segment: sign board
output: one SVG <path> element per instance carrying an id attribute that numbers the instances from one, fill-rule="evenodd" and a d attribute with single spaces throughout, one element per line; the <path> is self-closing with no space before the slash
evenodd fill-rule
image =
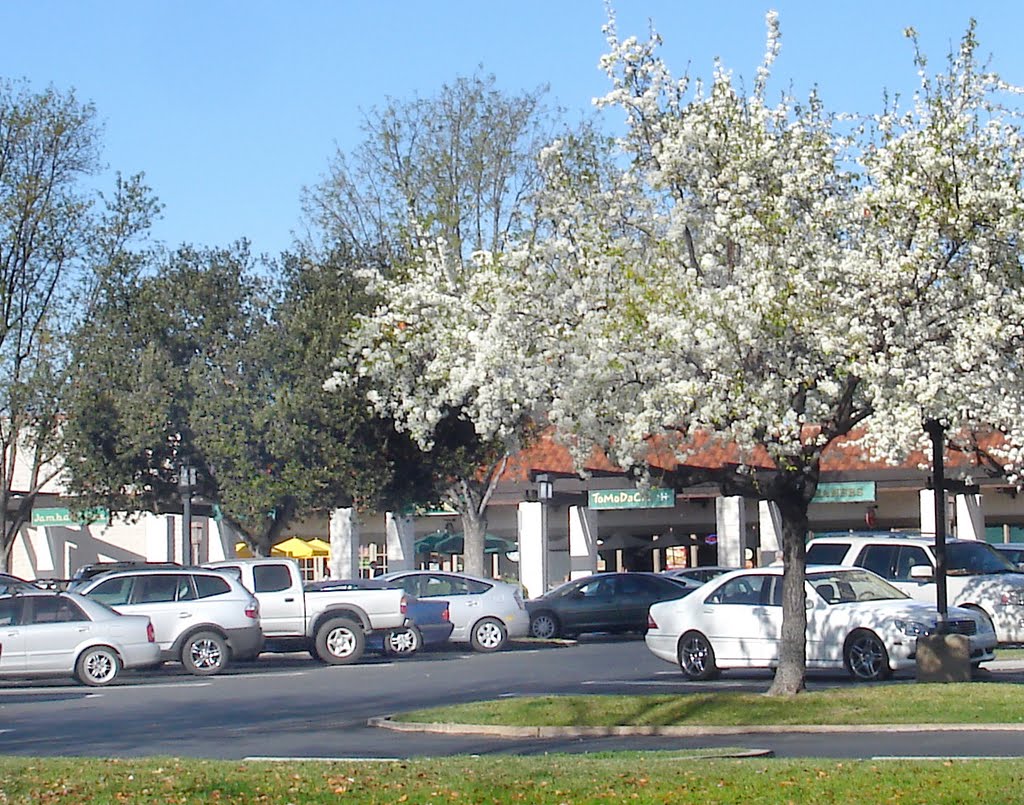
<path id="1" fill-rule="evenodd" d="M 815 496 L 811 503 L 853 503 L 874 502 L 876 498 L 876 484 L 872 481 L 864 482 L 822 483 L 818 485 Z"/>
<path id="2" fill-rule="evenodd" d="M 675 490 L 666 488 L 633 489 L 618 490 L 591 490 L 588 494 L 588 506 L 592 509 L 629 509 L 672 508 L 675 504 Z"/>
<path id="3" fill-rule="evenodd" d="M 61 507 L 54 507 L 50 508 L 36 508 L 32 509 L 31 526 L 77 526 L 109 521 L 109 511 L 105 508 L 99 507 L 86 510 L 73 514 L 70 509 Z"/>

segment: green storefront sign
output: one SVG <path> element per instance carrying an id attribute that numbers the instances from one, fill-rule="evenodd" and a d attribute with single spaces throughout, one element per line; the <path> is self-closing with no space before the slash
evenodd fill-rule
<path id="1" fill-rule="evenodd" d="M 876 485 L 874 481 L 862 482 L 822 483 L 818 485 L 815 496 L 811 503 L 851 503 L 874 502 L 876 498 Z"/>
<path id="2" fill-rule="evenodd" d="M 633 509 L 656 508 L 672 508 L 675 504 L 675 495 L 674 490 L 665 488 L 651 488 L 647 489 L 595 490 L 589 491 L 588 507 L 592 509 Z"/>
<path id="3" fill-rule="evenodd" d="M 109 511 L 105 508 L 100 507 L 86 510 L 73 514 L 70 509 L 61 507 L 37 508 L 32 510 L 31 526 L 72 526 L 109 521 Z"/>

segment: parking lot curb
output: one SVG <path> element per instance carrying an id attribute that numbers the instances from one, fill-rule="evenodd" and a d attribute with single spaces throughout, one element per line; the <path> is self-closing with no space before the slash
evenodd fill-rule
<path id="1" fill-rule="evenodd" d="M 802 733 L 816 734 L 866 732 L 910 733 L 923 732 L 1024 732 L 1024 724 L 1016 723 L 981 724 L 882 724 L 825 725 L 659 726 L 611 726 L 607 727 L 563 726 L 518 726 L 396 721 L 391 715 L 368 719 L 368 726 L 405 732 L 420 732 L 516 738 L 598 737 L 647 736 L 684 737 Z"/>

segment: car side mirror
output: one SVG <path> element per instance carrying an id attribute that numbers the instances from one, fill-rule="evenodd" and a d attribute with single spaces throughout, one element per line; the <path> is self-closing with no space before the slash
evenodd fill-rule
<path id="1" fill-rule="evenodd" d="M 934 575 L 933 569 L 928 565 L 915 565 L 910 568 L 909 576 L 911 580 L 918 581 L 929 581 L 933 579 Z"/>

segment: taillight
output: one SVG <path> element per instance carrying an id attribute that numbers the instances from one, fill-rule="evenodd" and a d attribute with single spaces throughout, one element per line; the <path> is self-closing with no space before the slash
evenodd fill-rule
<path id="1" fill-rule="evenodd" d="M 648 613 L 647 626 L 648 630 L 655 629 L 659 628 L 653 617 L 650 613 Z"/>
<path id="2" fill-rule="evenodd" d="M 147 624 L 147 639 L 149 643 L 155 643 L 155 631 L 153 626 L 151 622 Z"/>
<path id="3" fill-rule="evenodd" d="M 400 611 L 404 616 L 407 612 L 407 607 L 408 605 L 407 598 L 404 594 L 401 599 L 400 606 Z"/>
<path id="4" fill-rule="evenodd" d="M 525 605 L 523 601 L 521 593 L 518 587 L 514 591 L 514 598 L 518 608 L 521 609 L 525 609 Z"/>
<path id="5" fill-rule="evenodd" d="M 441 614 L 441 622 L 449 622 L 450 618 L 449 617 L 449 608 L 445 607 Z"/>
<path id="6" fill-rule="evenodd" d="M 252 599 L 245 609 L 245 615 L 251 619 L 257 619 L 259 616 L 259 605 L 257 600 Z"/>

